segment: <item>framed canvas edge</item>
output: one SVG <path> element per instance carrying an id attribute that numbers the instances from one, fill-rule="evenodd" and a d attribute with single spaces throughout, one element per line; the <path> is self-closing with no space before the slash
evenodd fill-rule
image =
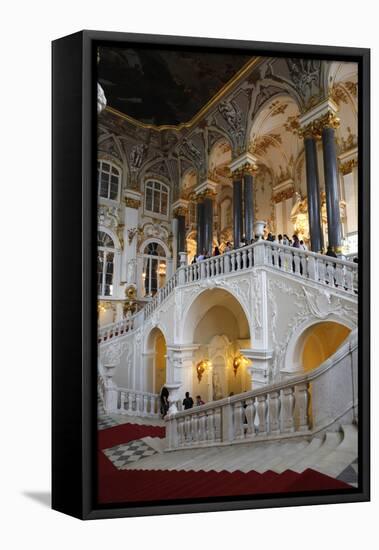
<path id="1" fill-rule="evenodd" d="M 217 502 L 152 504 L 146 503 L 140 506 L 123 506 L 101 507 L 96 505 L 96 465 L 94 459 L 96 448 L 96 433 L 93 419 L 96 414 L 96 373 L 93 368 L 97 347 L 94 343 L 93 332 L 96 320 L 91 268 L 91 254 L 95 224 L 94 207 L 96 201 L 91 195 L 91 178 L 95 140 L 96 111 L 93 99 L 94 70 L 93 59 L 93 45 L 101 41 L 117 41 L 160 45 L 246 49 L 258 51 L 263 55 L 290 54 L 309 56 L 319 56 L 357 61 L 360 66 L 360 115 L 359 120 L 361 143 L 359 151 L 360 211 L 369 207 L 370 185 L 369 181 L 370 175 L 370 49 L 357 48 L 246 41 L 237 40 L 105 32 L 85 30 L 80 32 L 82 39 L 82 64 L 83 68 L 82 87 L 82 164 L 81 168 L 82 202 L 82 251 L 83 273 L 80 283 L 82 287 L 82 338 L 80 382 L 82 386 L 81 416 L 80 420 L 82 440 L 80 459 L 82 474 L 82 486 L 81 513 L 70 513 L 82 519 L 91 519 L 236 510 L 274 507 L 361 502 L 370 500 L 370 276 L 370 232 L 368 216 L 365 211 L 365 224 L 360 214 L 359 222 L 360 268 L 359 297 L 359 364 L 366 367 L 361 369 L 360 400 L 360 428 L 359 433 L 361 490 L 342 494 L 330 494 L 269 497 L 253 497 L 247 500 L 221 500 Z"/>

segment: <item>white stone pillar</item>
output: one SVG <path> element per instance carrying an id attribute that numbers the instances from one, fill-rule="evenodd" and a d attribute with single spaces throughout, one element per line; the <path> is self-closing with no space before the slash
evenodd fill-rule
<path id="1" fill-rule="evenodd" d="M 139 192 L 132 190 L 125 190 L 125 210 L 124 215 L 125 217 L 124 232 L 123 236 L 124 240 L 124 250 L 122 259 L 121 282 L 124 282 L 128 284 L 136 284 L 136 264 L 137 246 L 138 234 L 139 208 L 141 199 L 141 195 Z"/>

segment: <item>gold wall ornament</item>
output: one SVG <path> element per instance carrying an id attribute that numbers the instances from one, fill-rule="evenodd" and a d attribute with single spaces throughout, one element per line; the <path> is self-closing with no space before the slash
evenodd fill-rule
<path id="1" fill-rule="evenodd" d="M 255 175 L 258 171 L 258 165 L 249 163 L 248 161 L 241 166 L 232 172 L 232 176 L 233 180 L 238 180 L 242 179 L 244 175 Z"/>
<path id="2" fill-rule="evenodd" d="M 358 162 L 357 158 L 354 158 L 347 161 L 339 163 L 339 168 L 342 175 L 346 175 L 352 172 L 354 167 L 358 166 Z"/>
<path id="3" fill-rule="evenodd" d="M 128 197 L 124 198 L 125 206 L 130 208 L 137 209 L 140 207 L 140 200 L 135 199 Z"/>
<path id="4" fill-rule="evenodd" d="M 273 199 L 274 203 L 279 203 L 285 200 L 292 198 L 294 195 L 294 188 L 292 187 L 278 193 L 274 194 Z"/>
<path id="5" fill-rule="evenodd" d="M 346 104 L 348 103 L 348 96 L 344 88 L 341 84 L 342 83 L 338 83 L 330 88 L 329 91 L 329 97 L 331 97 L 334 102 L 339 106 L 342 102 Z"/>
<path id="6" fill-rule="evenodd" d="M 200 384 L 203 375 L 207 368 L 208 368 L 211 366 L 211 362 L 208 360 L 201 360 L 196 366 L 197 377 Z"/>
<path id="7" fill-rule="evenodd" d="M 238 354 L 233 360 L 233 366 L 234 376 L 238 375 L 237 374 L 238 369 L 242 366 L 246 366 L 249 362 L 242 354 Z"/>
<path id="8" fill-rule="evenodd" d="M 173 212 L 174 216 L 174 217 L 185 216 L 186 216 L 188 209 L 183 206 L 181 206 L 176 208 L 175 208 Z"/>
<path id="9" fill-rule="evenodd" d="M 134 300 L 136 297 L 136 288 L 134 285 L 130 285 L 125 288 L 125 297 L 129 299 L 130 300 Z"/>
<path id="10" fill-rule="evenodd" d="M 264 134 L 266 135 L 260 136 L 253 141 L 249 146 L 249 152 L 252 154 L 258 154 L 262 155 L 266 154 L 268 149 L 271 147 L 277 147 L 282 144 L 282 138 L 280 134 Z"/>
<path id="11" fill-rule="evenodd" d="M 344 85 L 345 87 L 353 97 L 357 97 L 358 93 L 358 83 L 356 82 L 348 81 L 344 83 Z"/>
<path id="12" fill-rule="evenodd" d="M 335 129 L 339 127 L 340 123 L 340 119 L 333 113 L 329 110 L 327 113 L 315 121 L 315 125 L 321 135 L 321 133 L 324 128 L 331 128 Z"/>
<path id="13" fill-rule="evenodd" d="M 281 103 L 279 100 L 275 100 L 269 107 L 270 115 L 273 117 L 284 113 L 288 106 L 289 105 L 285 103 Z"/>
<path id="14" fill-rule="evenodd" d="M 284 127 L 287 131 L 294 134 L 294 135 L 298 135 L 299 133 L 300 128 L 300 124 L 298 115 L 293 115 L 288 117 L 286 123 L 285 121 Z"/>

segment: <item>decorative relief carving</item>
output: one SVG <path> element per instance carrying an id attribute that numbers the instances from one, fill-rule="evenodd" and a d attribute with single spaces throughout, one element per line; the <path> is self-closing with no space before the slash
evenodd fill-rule
<path id="1" fill-rule="evenodd" d="M 272 371 L 270 381 L 277 380 L 283 367 L 288 345 L 293 336 L 297 334 L 300 326 L 305 322 L 319 319 L 324 320 L 333 315 L 352 321 L 357 320 L 357 308 L 353 306 L 348 305 L 344 300 L 324 289 L 311 289 L 304 286 L 297 288 L 285 281 L 281 280 L 274 280 L 270 279 L 268 283 L 268 296 L 272 317 L 272 321 L 271 325 L 272 329 L 273 349 L 274 350 Z M 296 313 L 286 321 L 285 337 L 279 338 L 277 325 L 278 319 L 278 309 L 277 298 L 274 291 L 276 289 L 283 293 L 293 297 L 293 304 L 296 308 Z"/>
<path id="2" fill-rule="evenodd" d="M 112 228 L 116 228 L 119 224 L 119 208 L 115 206 L 111 206 L 99 205 L 97 212 L 97 219 L 98 225 L 102 225 L 106 227 Z"/>
<path id="3" fill-rule="evenodd" d="M 269 109 L 271 117 L 273 117 L 284 113 L 288 106 L 288 104 L 280 102 L 279 100 L 275 100 L 269 107 Z"/>
<path id="4" fill-rule="evenodd" d="M 314 96 L 319 94 L 320 74 L 321 64 L 321 60 L 311 59 L 286 58 L 287 63 L 292 80 L 301 96 L 302 96 L 304 100 L 308 100 Z"/>
<path id="5" fill-rule="evenodd" d="M 249 150 L 252 154 L 265 155 L 270 147 L 279 147 L 282 143 L 282 138 L 280 134 L 265 134 L 267 135 L 260 136 L 254 139 L 254 141 L 249 145 Z"/>
<path id="6" fill-rule="evenodd" d="M 137 144 L 132 147 L 129 158 L 130 158 L 130 167 L 131 171 L 134 171 L 138 170 L 141 166 L 143 162 L 144 157 L 147 150 L 147 146 L 144 144 Z"/>

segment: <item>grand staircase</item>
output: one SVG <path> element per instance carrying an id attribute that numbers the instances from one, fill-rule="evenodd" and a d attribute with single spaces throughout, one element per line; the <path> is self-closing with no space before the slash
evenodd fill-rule
<path id="1" fill-rule="evenodd" d="M 164 428 L 125 424 L 105 431 L 99 441 L 99 502 L 130 502 L 214 497 L 221 496 L 265 495 L 269 494 L 332 490 L 353 490 L 357 485 L 357 430 L 353 425 L 342 426 L 338 432 L 327 432 L 323 436 L 297 441 L 246 444 L 195 450 L 188 449 L 164 454 Z M 134 457 L 135 461 L 123 465 L 119 455 L 123 448 L 133 448 L 137 445 L 149 448 L 152 455 L 145 458 Z M 125 455 L 129 460 L 131 455 Z"/>

